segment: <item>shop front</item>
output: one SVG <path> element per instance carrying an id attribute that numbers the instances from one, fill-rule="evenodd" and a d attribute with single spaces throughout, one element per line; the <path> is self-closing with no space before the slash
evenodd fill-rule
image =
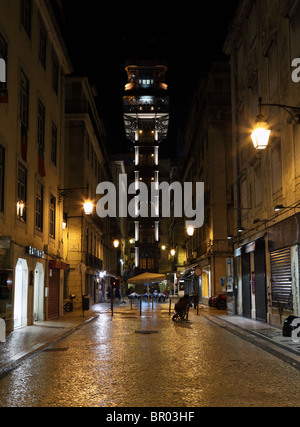
<path id="1" fill-rule="evenodd" d="M 28 290 L 29 286 L 28 281 L 28 265 L 26 259 L 19 258 L 16 265 L 15 270 L 15 276 L 14 299 L 14 329 L 22 328 L 29 324 L 28 307 Z"/>
<path id="2" fill-rule="evenodd" d="M 49 320 L 57 318 L 63 314 L 63 310 L 64 278 L 64 272 L 67 271 L 67 264 L 61 261 L 57 260 L 49 260 L 49 279 L 47 293 L 47 320 Z"/>
<path id="3" fill-rule="evenodd" d="M 252 242 L 245 245 L 235 251 L 235 263 L 237 275 L 238 291 L 237 300 L 237 313 L 246 318 L 258 320 L 267 323 L 268 319 L 267 294 L 266 267 L 266 248 L 265 235 Z"/>
<path id="4" fill-rule="evenodd" d="M 300 269 L 299 247 L 300 243 L 300 214 L 291 217 L 267 229 L 264 235 L 260 235 L 250 243 L 244 245 L 235 250 L 236 279 L 238 288 L 237 302 L 237 314 L 253 319 L 279 326 L 282 326 L 283 321 L 290 315 L 300 316 L 300 287 L 299 283 Z"/>
<path id="5" fill-rule="evenodd" d="M 299 256 L 300 234 L 300 213 L 277 224 L 269 229 L 268 234 L 270 258 L 270 322 L 276 325 L 282 325 L 283 321 L 290 315 L 300 316 L 300 294 L 299 281 L 300 261 Z"/>

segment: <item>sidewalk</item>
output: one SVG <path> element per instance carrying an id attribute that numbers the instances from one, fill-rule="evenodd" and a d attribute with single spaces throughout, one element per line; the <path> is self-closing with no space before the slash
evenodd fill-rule
<path id="1" fill-rule="evenodd" d="M 33 325 L 14 331 L 7 336 L 6 343 L 0 343 L 0 378 L 27 358 L 44 350 L 56 342 L 79 329 L 89 322 L 93 321 L 100 315 L 106 313 L 110 313 L 110 303 L 103 303 L 92 306 L 90 310 L 85 312 L 83 318 L 81 310 L 77 310 L 72 313 L 65 313 L 63 317 L 54 320 L 42 322 L 38 322 Z M 261 322 L 236 316 L 228 316 L 225 312 L 210 308 L 202 305 L 199 310 L 199 316 L 197 316 L 196 310 L 191 309 L 190 322 L 196 326 L 202 316 L 211 322 L 223 328 L 284 359 L 295 366 L 300 366 L 300 343 L 294 343 L 291 338 L 283 338 L 281 329 L 269 325 Z M 129 303 L 118 305 L 117 312 L 123 309 L 128 310 Z"/>
<path id="2" fill-rule="evenodd" d="M 6 339 L 6 343 L 0 343 L 0 377 L 12 369 L 13 369 L 24 360 L 32 355 L 42 351 L 53 344 L 82 327 L 87 323 L 98 317 L 96 313 L 92 310 L 84 312 L 84 318 L 82 315 L 82 311 L 77 310 L 72 313 L 65 313 L 64 316 L 56 319 L 42 322 L 36 322 L 34 325 L 16 330 L 9 334 Z"/>

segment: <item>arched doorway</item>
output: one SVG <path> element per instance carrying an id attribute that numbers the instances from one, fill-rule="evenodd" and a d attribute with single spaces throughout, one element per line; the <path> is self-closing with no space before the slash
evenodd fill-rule
<path id="1" fill-rule="evenodd" d="M 28 322 L 28 268 L 27 261 L 23 259 L 19 259 L 16 266 L 15 271 L 15 278 L 14 301 L 14 329 L 23 327 L 27 326 Z"/>
<path id="2" fill-rule="evenodd" d="M 35 268 L 34 275 L 34 298 L 33 313 L 33 317 L 34 321 L 43 321 L 44 319 L 44 269 L 42 264 L 41 263 L 37 263 Z"/>

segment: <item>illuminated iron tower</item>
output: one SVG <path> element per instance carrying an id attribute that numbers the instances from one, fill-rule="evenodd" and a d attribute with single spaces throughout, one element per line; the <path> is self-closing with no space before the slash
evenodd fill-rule
<path id="1" fill-rule="evenodd" d="M 134 146 L 134 174 L 133 179 L 136 184 L 143 182 L 148 186 L 149 196 L 151 192 L 151 183 L 159 184 L 159 149 L 161 142 L 167 138 L 169 122 L 169 105 L 168 88 L 165 82 L 166 66 L 162 61 L 127 61 L 126 70 L 128 77 L 128 82 L 125 87 L 125 92 L 123 100 L 123 108 L 126 136 Z M 159 203 L 157 199 L 156 208 L 158 216 L 154 218 L 151 214 L 151 203 L 148 204 L 149 218 L 137 218 L 134 224 L 135 238 L 135 273 L 152 272 L 158 272 L 158 268 L 160 232 Z"/>

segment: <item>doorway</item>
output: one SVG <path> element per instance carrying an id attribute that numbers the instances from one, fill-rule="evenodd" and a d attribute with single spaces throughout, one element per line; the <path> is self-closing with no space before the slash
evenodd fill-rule
<path id="1" fill-rule="evenodd" d="M 20 328 L 24 327 L 28 325 L 28 268 L 27 261 L 23 259 L 19 259 L 16 266 L 15 271 L 15 278 L 14 301 L 14 329 Z"/>
<path id="2" fill-rule="evenodd" d="M 34 321 L 43 321 L 44 319 L 44 269 L 42 264 L 41 263 L 37 263 L 35 268 L 34 275 L 34 296 L 33 317 Z"/>

